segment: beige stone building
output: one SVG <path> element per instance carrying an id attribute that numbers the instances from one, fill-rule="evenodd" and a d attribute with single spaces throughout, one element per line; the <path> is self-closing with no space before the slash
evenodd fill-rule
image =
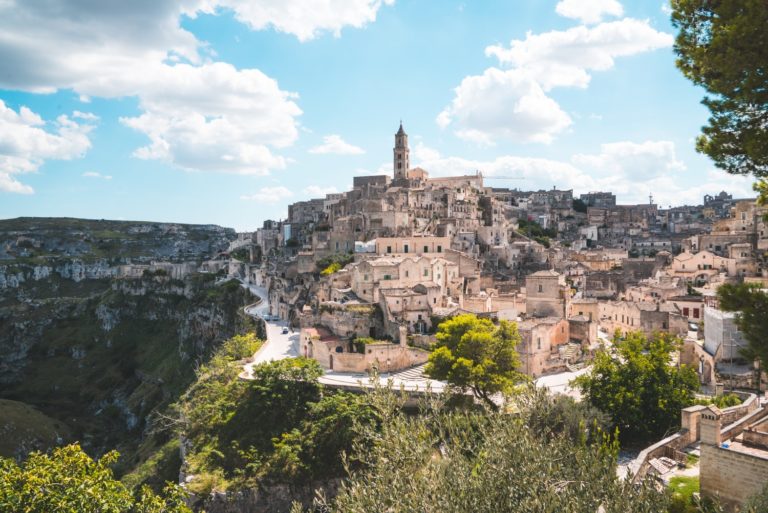
<path id="1" fill-rule="evenodd" d="M 521 342 L 518 347 L 521 363 L 520 371 L 530 376 L 536 377 L 549 373 L 565 369 L 566 362 L 561 358 L 559 348 L 567 344 L 570 338 L 569 323 L 566 319 L 559 317 L 541 317 L 543 318 L 527 319 L 518 323 L 518 329 L 521 336 Z"/>
<path id="2" fill-rule="evenodd" d="M 700 469 L 700 490 L 703 497 L 718 498 L 728 512 L 733 512 L 751 496 L 761 491 L 768 483 L 768 422 L 762 410 L 757 411 L 755 417 L 763 417 L 753 421 L 746 419 L 747 426 L 735 437 L 725 428 L 723 414 L 716 406 L 710 406 L 701 414 L 700 427 L 701 446 Z"/>
<path id="3" fill-rule="evenodd" d="M 563 275 L 553 270 L 537 271 L 526 277 L 526 315 L 530 317 L 559 317 L 564 318 L 566 314 L 566 305 L 568 298 L 568 288 Z"/>

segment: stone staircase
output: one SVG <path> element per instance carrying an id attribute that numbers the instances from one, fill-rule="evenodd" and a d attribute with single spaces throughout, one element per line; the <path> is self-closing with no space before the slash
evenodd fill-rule
<path id="1" fill-rule="evenodd" d="M 427 364 L 424 364 L 413 367 L 407 369 L 392 373 L 390 377 L 406 381 L 425 381 L 429 379 L 424 373 L 424 369 Z"/>
<path id="2" fill-rule="evenodd" d="M 650 466 L 660 475 L 663 475 L 678 467 L 678 462 L 672 459 L 664 456 L 658 458 L 654 458 L 649 461 Z"/>

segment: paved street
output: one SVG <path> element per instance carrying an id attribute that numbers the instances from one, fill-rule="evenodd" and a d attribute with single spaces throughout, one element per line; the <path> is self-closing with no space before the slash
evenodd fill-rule
<path id="1" fill-rule="evenodd" d="M 255 354 L 252 362 L 245 365 L 240 377 L 251 380 L 253 366 L 264 362 L 299 356 L 299 333 L 289 331 L 288 335 L 282 333 L 283 328 L 287 327 L 287 323 L 283 321 L 265 321 L 267 336 L 263 345 Z M 245 310 L 249 315 L 262 317 L 268 313 L 267 290 L 253 285 L 248 285 L 249 290 L 261 299 L 260 304 Z"/>

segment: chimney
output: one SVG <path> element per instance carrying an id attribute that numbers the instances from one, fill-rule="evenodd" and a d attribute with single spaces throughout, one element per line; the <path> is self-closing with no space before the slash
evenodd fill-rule
<path id="1" fill-rule="evenodd" d="M 700 431 L 701 443 L 711 445 L 718 447 L 721 445 L 721 422 L 722 412 L 716 407 L 711 405 L 701 412 Z"/>

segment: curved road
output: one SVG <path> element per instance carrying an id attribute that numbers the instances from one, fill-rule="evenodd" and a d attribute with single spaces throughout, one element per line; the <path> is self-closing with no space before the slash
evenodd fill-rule
<path id="1" fill-rule="evenodd" d="M 289 327 L 285 321 L 265 321 L 266 327 L 266 339 L 261 347 L 253 356 L 250 362 L 245 365 L 240 377 L 244 379 L 253 379 L 253 366 L 264 362 L 299 356 L 299 333 L 289 330 L 288 334 L 283 334 L 283 329 Z M 245 312 L 252 317 L 263 317 L 269 313 L 268 295 L 266 289 L 252 285 L 242 284 L 261 300 L 258 305 L 246 307 Z"/>
<path id="2" fill-rule="evenodd" d="M 267 337 L 263 345 L 244 366 L 244 371 L 239 375 L 243 379 L 253 379 L 253 366 L 266 362 L 300 356 L 300 333 L 289 330 L 288 334 L 283 334 L 283 329 L 289 326 L 285 321 L 265 321 Z M 429 388 L 432 392 L 442 392 L 446 386 L 444 382 L 431 379 L 423 375 L 423 365 L 390 373 L 382 373 L 379 377 L 381 384 L 386 385 L 391 381 L 393 388 L 397 390 L 403 389 L 407 391 L 424 391 Z M 345 373 L 326 370 L 324 375 L 319 378 L 320 382 L 328 386 L 344 388 L 373 388 L 375 385 L 367 374 Z M 569 381 L 578 375 L 588 372 L 589 368 L 578 371 L 542 376 L 535 381 L 538 387 L 544 387 L 555 393 L 563 393 L 579 399 L 579 393 L 568 385 Z M 266 289 L 249 284 L 242 284 L 261 300 L 256 306 L 246 307 L 245 312 L 253 317 L 262 317 L 269 314 L 268 294 Z"/>

